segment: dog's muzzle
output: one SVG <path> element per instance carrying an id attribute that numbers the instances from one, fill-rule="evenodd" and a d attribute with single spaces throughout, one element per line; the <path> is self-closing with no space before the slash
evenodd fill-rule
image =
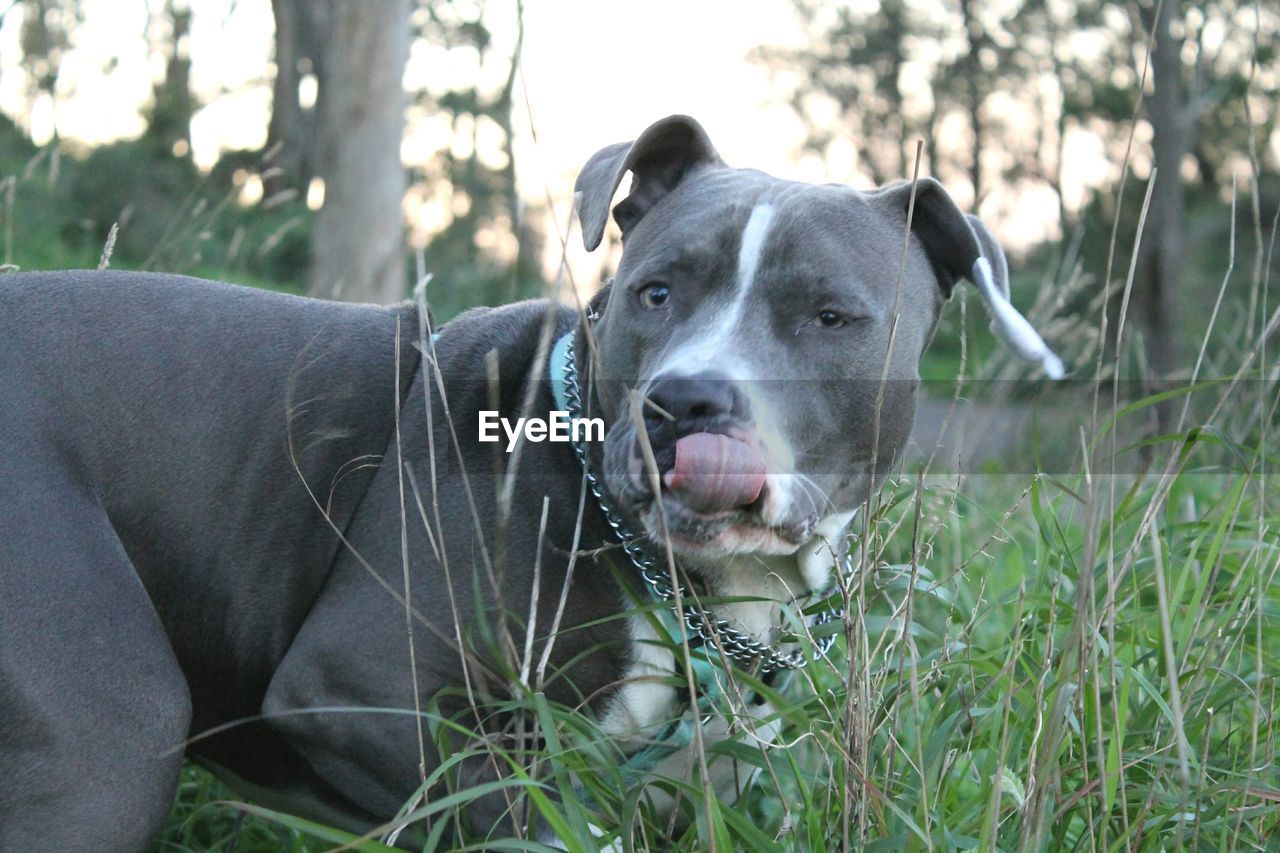
<path id="1" fill-rule="evenodd" d="M 692 550 L 790 552 L 808 537 L 814 518 L 789 519 L 780 525 L 769 516 L 781 516 L 771 502 L 782 496 L 771 493 L 780 480 L 770 468 L 770 456 L 759 436 L 748 399 L 738 383 L 723 374 L 709 371 L 691 375 L 663 375 L 642 385 L 637 395 L 642 417 L 619 420 L 606 439 L 605 458 L 606 479 L 616 499 L 640 519 L 653 535 L 664 529 L 679 547 Z"/>

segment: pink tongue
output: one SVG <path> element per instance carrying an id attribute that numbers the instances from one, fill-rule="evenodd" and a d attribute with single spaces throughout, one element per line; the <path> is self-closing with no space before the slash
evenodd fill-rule
<path id="1" fill-rule="evenodd" d="M 697 511 L 708 512 L 722 511 L 750 504 L 758 498 L 764 483 L 766 470 L 764 460 L 756 449 L 744 442 L 719 434 L 698 433 L 685 436 L 677 441 L 674 467 L 663 477 L 666 485 L 680 496 L 687 506 Z"/>

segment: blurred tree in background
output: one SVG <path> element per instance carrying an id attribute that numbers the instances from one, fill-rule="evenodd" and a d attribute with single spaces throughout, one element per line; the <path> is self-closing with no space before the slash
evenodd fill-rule
<path id="1" fill-rule="evenodd" d="M 400 152 L 404 129 L 405 95 L 402 81 L 409 48 L 409 0 L 368 0 L 335 4 L 319 89 L 322 120 L 318 125 L 319 176 L 323 179 L 324 198 L 312 228 L 309 292 L 314 296 L 389 303 L 402 299 L 406 291 L 403 212 L 406 175 Z"/>
<path id="2" fill-rule="evenodd" d="M 433 272 L 432 300 L 441 319 L 473 304 L 496 304 L 542 292 L 542 237 L 516 192 L 512 113 L 518 46 L 498 44 L 485 24 L 486 4 L 440 0 L 415 4 L 409 1 L 272 0 L 275 63 L 266 144 L 258 151 L 227 151 L 206 175 L 192 162 L 191 122 L 201 106 L 193 92 L 188 44 L 194 18 L 210 13 L 186 0 L 151 0 L 145 39 L 157 70 L 141 137 L 84 150 L 55 138 L 38 150 L 24 141 L 19 127 L 6 121 L 0 151 L 0 177 L 12 179 L 17 214 L 10 231 L 26 267 L 94 264 L 113 225 L 119 225 L 112 264 L 218 276 L 355 300 L 389 301 L 404 297 L 418 272 Z M 85 20 L 79 0 L 17 0 L 0 6 L 0 19 L 21 14 L 21 66 L 27 82 L 25 117 L 38 110 L 55 111 L 69 84 L 60 78 L 61 63 Z M 428 80 L 405 89 L 400 85 L 411 49 L 453 63 L 466 56 L 497 83 Z M 447 140 L 402 164 L 400 140 L 405 117 L 446 123 Z M 439 211 L 433 231 L 412 234 L 414 244 L 426 244 L 418 264 L 405 243 L 404 195 Z"/>
<path id="3" fill-rule="evenodd" d="M 56 89 L 63 57 L 70 44 L 70 35 L 84 20 L 79 0 L 24 0 L 25 11 L 20 40 L 22 55 L 21 66 L 27 75 L 30 109 L 39 109 L 41 100 L 51 108 L 57 97 Z"/>
<path id="4" fill-rule="evenodd" d="M 433 117 L 447 124 L 451 142 L 428 161 L 415 164 L 416 180 L 410 192 L 448 212 L 445 223 L 428 244 L 424 256 L 426 270 L 432 274 L 432 302 L 445 316 L 464 306 L 468 293 L 490 293 L 495 302 L 506 302 L 539 294 L 542 289 L 541 254 L 545 240 L 517 193 L 513 114 L 518 57 L 522 40 L 522 4 L 517 0 L 514 9 L 517 16 L 516 40 L 503 51 L 484 20 L 485 3 L 447 2 L 423 4 L 413 18 L 417 45 L 441 60 L 461 56 L 469 69 L 470 86 L 445 86 L 429 81 L 411 91 L 411 114 L 420 118 Z"/>
<path id="5" fill-rule="evenodd" d="M 317 112 L 320 81 L 325 75 L 325 59 L 331 35 L 333 0 L 272 0 L 271 5 L 275 23 L 274 52 L 275 75 L 272 88 L 272 107 L 267 136 L 266 151 L 270 152 L 271 170 L 263 179 L 268 193 L 290 188 L 304 193 L 312 178 L 320 174 L 317 136 L 319 123 Z"/>
<path id="6" fill-rule="evenodd" d="M 191 89 L 191 60 L 187 46 L 192 16 L 188 0 L 166 0 L 162 11 L 155 22 L 156 28 L 163 31 L 161 51 L 164 57 L 164 74 L 154 83 L 152 104 L 146 115 L 147 125 L 144 138 L 156 145 L 156 158 L 163 158 L 167 152 L 178 158 L 187 158 L 190 154 L 190 127 L 197 105 Z"/>

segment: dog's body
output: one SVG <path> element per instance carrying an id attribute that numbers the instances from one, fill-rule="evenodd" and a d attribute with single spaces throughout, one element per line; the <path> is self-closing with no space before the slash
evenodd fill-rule
<path id="1" fill-rule="evenodd" d="M 119 273 L 36 274 L 0 277 L 0 805 L 0 849 L 133 849 L 145 845 L 170 809 L 185 738 L 234 723 L 187 750 L 288 807 L 351 827 L 389 819 L 421 783 L 417 716 L 324 709 L 418 708 L 433 696 L 445 716 L 466 711 L 470 688 L 499 697 L 512 682 L 511 658 L 536 671 L 554 624 L 544 689 L 554 701 L 590 709 L 627 750 L 679 710 L 671 650 L 654 644 L 651 621 L 627 614 L 646 593 L 615 541 L 569 444 L 528 444 L 510 458 L 479 438 L 477 412 L 490 409 L 511 420 L 555 408 L 545 366 L 550 343 L 573 331 L 585 408 L 608 423 L 607 440 L 586 450 L 609 495 L 636 530 L 668 534 L 683 565 L 708 594 L 760 598 L 716 610 L 744 633 L 771 643 L 783 604 L 828 587 L 844 528 L 908 439 L 914 410 L 915 369 L 952 283 L 986 257 L 1007 294 L 1000 249 L 933 184 L 860 194 L 844 188 L 803 186 L 724 166 L 693 120 L 673 116 L 633 143 L 600 151 L 579 178 L 579 208 L 589 249 L 599 242 L 613 194 L 626 171 L 636 176 L 630 196 L 615 211 L 627 245 L 615 284 L 594 301 L 588 320 L 542 301 L 464 313 L 431 342 L 418 311 L 325 303 L 172 277 Z M 502 819 L 497 801 L 468 816 L 481 829 Z M 907 207 L 915 201 L 914 237 L 902 264 Z M 662 415 L 631 409 L 635 389 Z M 531 611 L 536 642 L 523 648 Z M 427 742 L 427 772 L 439 761 Z"/>
<path id="2" fill-rule="evenodd" d="M 113 273 L 23 274 L 0 279 L 0 507 L 0 718 L 0 850 L 113 849 L 141 847 L 170 809 L 185 738 L 272 708 L 345 707 L 414 708 L 403 607 L 365 572 L 365 562 L 394 590 L 401 590 L 401 495 L 395 462 L 397 409 L 404 457 L 430 513 L 439 505 L 459 609 L 473 611 L 472 573 L 481 563 L 447 422 L 436 417 L 438 487 L 432 488 L 423 366 L 417 348 L 418 312 L 323 303 L 176 277 Z M 417 734 L 411 717 L 336 714 L 284 717 L 278 726 L 241 725 L 192 745 L 191 751 L 263 790 L 298 790 L 297 809 L 354 825 L 391 817 L 417 785 Z M 568 446 L 548 445 L 556 453 L 524 455 L 509 523 L 503 591 L 513 609 L 527 608 L 543 493 L 561 496 L 547 526 L 541 624 L 552 624 L 573 532 L 580 476 Z M 496 347 L 509 365 L 531 364 L 546 306 L 531 303 L 459 317 L 434 347 L 452 406 L 466 413 L 489 407 L 484 355 Z M 422 694 L 463 682 L 460 657 L 438 632 L 453 622 L 443 576 L 407 485 L 414 608 L 438 631 L 417 628 Z M 569 633 L 556 645 L 554 663 L 599 645 L 573 672 L 578 689 L 598 692 L 612 680 L 628 650 L 600 629 Z M 569 612 L 587 622 L 624 610 L 626 597 L 606 571 L 583 568 L 570 591 Z M 496 484 L 471 417 L 456 419 L 460 445 L 472 449 L 469 485 L 484 530 L 493 530 Z M 500 411 L 513 418 L 520 407 L 523 372 L 513 372 Z M 561 701 L 577 703 L 562 679 L 548 691 Z M 604 541 L 592 514 L 582 535 Z"/>

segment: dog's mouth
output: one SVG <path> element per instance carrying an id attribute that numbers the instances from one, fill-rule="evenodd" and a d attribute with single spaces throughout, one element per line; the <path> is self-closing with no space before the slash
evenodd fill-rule
<path id="1" fill-rule="evenodd" d="M 716 514 L 747 508 L 758 501 L 766 483 L 767 467 L 764 454 L 757 444 L 728 434 L 708 432 L 686 434 L 674 443 L 672 462 L 662 475 L 661 481 L 665 491 L 678 498 L 684 506 L 695 513 Z"/>
<path id="2" fill-rule="evenodd" d="M 759 515 L 746 510 L 711 514 L 689 510 L 674 496 L 664 491 L 660 501 L 651 501 L 641 517 L 646 529 L 655 541 L 669 540 L 674 551 L 691 556 L 712 557 L 744 553 L 780 555 L 794 553 L 810 536 L 811 524 L 767 525 Z"/>
<path id="3" fill-rule="evenodd" d="M 691 432 L 653 452 L 657 478 L 657 496 L 653 490 L 654 477 L 632 440 L 626 460 L 625 482 L 619 496 L 655 540 L 669 538 L 674 550 L 693 555 L 705 556 L 747 552 L 777 554 L 793 553 L 813 532 L 810 518 L 781 524 L 768 522 L 778 478 L 770 473 L 767 453 L 748 430 L 728 428 L 723 431 Z"/>

